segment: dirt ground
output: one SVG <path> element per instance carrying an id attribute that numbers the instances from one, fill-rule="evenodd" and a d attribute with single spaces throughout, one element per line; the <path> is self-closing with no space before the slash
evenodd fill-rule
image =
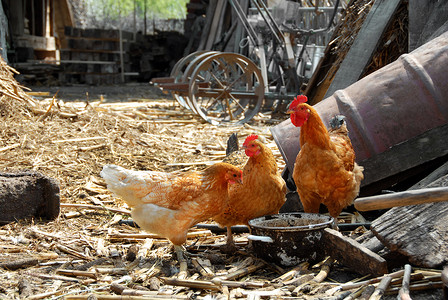
<path id="1" fill-rule="evenodd" d="M 148 83 L 126 83 L 128 84 L 103 86 L 78 85 L 64 86 L 53 86 L 49 87 L 41 86 L 27 86 L 34 92 L 49 92 L 51 96 L 55 95 L 57 93 L 58 98 L 64 101 L 85 101 L 87 100 L 92 101 L 99 100 L 101 95 L 106 102 L 140 101 L 144 99 L 173 99 L 170 95 L 165 94 L 158 88 L 153 86 Z"/>

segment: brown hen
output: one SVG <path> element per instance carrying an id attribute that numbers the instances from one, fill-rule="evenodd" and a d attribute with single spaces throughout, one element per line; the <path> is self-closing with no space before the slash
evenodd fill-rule
<path id="1" fill-rule="evenodd" d="M 293 176 L 300 199 L 306 212 L 313 213 L 318 213 L 320 204 L 324 204 L 328 209 L 331 216 L 336 218 L 344 208 L 351 204 L 359 193 L 361 180 L 363 179 L 363 168 L 355 162 L 355 155 L 344 120 L 340 118 L 336 118 L 333 129 L 329 132 L 314 108 L 306 103 L 307 97 L 302 95 L 296 97 L 294 101 L 290 104 L 289 111 L 291 115 L 291 121 L 295 126 L 300 127 L 300 151 L 296 158 L 293 172 Z"/>
<path id="2" fill-rule="evenodd" d="M 272 151 L 258 139 L 258 135 L 250 135 L 245 140 L 243 147 L 245 153 L 249 158 L 243 169 L 243 176 L 244 180 L 242 185 L 234 185 L 229 187 L 229 203 L 221 213 L 212 218 L 223 227 L 227 227 L 227 241 L 226 246 L 222 249 L 229 251 L 235 248 L 231 230 L 231 226 L 240 224 L 247 225 L 249 220 L 269 214 L 276 214 L 285 202 L 286 186 L 284 181 L 278 171 L 278 167 Z"/>

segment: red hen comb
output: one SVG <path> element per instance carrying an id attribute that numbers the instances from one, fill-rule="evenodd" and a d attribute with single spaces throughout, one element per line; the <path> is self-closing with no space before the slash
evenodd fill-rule
<path id="1" fill-rule="evenodd" d="M 258 135 L 252 134 L 253 135 L 249 135 L 245 140 L 243 144 L 244 145 L 242 146 L 247 145 L 248 142 L 258 139 Z"/>
<path id="2" fill-rule="evenodd" d="M 291 103 L 290 105 L 290 109 L 295 107 L 300 104 L 303 103 L 307 102 L 307 97 L 304 95 L 297 95 Z"/>

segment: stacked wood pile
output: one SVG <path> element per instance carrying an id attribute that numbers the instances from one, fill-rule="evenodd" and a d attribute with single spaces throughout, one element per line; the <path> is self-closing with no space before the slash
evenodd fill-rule
<path id="1" fill-rule="evenodd" d="M 188 41 L 185 35 L 175 31 L 157 31 L 156 33 L 149 35 L 144 35 L 138 34 L 135 42 L 131 46 L 130 52 L 131 60 L 135 70 L 139 70 L 139 75 L 138 79 L 141 81 L 147 82 L 154 77 L 170 76 L 169 75 L 175 63 L 183 57 L 184 51 Z"/>
<path id="2" fill-rule="evenodd" d="M 130 32 L 117 30 L 88 29 L 65 27 L 65 36 L 62 40 L 61 59 L 61 65 L 51 64 L 41 64 L 21 66 L 19 70 L 22 74 L 17 78 L 20 82 L 35 85 L 45 85 L 50 86 L 64 84 L 76 84 L 105 85 L 118 84 L 134 80 L 147 82 L 153 77 L 167 76 L 173 66 L 183 55 L 187 40 L 183 34 L 176 31 L 157 31 L 150 35 L 143 35 L 139 32 L 134 39 L 134 34 Z"/>
<path id="3" fill-rule="evenodd" d="M 130 43 L 133 38 L 133 34 L 129 32 L 117 30 L 85 29 L 66 27 L 63 47 L 61 50 L 61 62 L 65 68 L 61 76 L 60 81 L 68 83 L 101 84 L 113 84 L 125 82 L 126 73 L 131 72 L 130 57 L 129 58 Z"/>

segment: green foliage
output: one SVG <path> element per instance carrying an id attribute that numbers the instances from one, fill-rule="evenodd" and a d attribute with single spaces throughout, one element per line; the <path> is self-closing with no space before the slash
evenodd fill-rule
<path id="1" fill-rule="evenodd" d="M 186 15 L 186 5 L 189 0 L 85 0 L 90 12 L 94 14 L 99 18 L 115 20 L 132 15 L 135 7 L 137 17 L 144 18 L 145 9 L 146 7 L 146 16 L 150 19 L 154 18 L 163 19 L 183 19 Z"/>

